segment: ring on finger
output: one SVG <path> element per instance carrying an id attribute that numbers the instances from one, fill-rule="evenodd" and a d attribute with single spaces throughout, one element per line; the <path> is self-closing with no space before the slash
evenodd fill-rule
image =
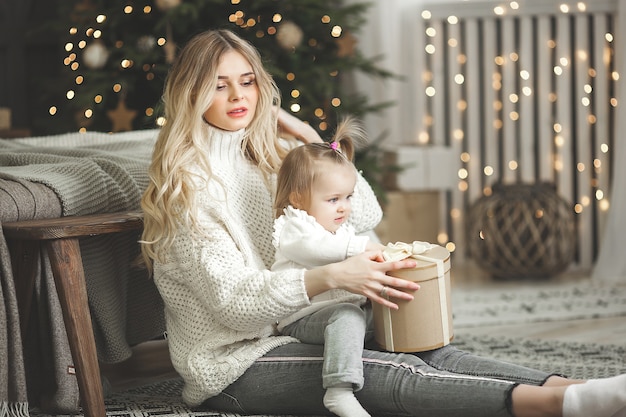
<path id="1" fill-rule="evenodd" d="M 382 297 L 386 297 L 387 295 L 388 287 L 385 285 L 384 284 L 380 291 L 380 296 Z"/>

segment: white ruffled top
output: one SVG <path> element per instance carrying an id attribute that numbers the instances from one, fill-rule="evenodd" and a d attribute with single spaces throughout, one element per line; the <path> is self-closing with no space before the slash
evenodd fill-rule
<path id="1" fill-rule="evenodd" d="M 302 268 L 309 269 L 330 263 L 342 261 L 349 257 L 365 251 L 369 237 L 356 235 L 354 227 L 345 222 L 335 233 L 329 232 L 305 211 L 289 206 L 284 209 L 284 214 L 274 221 L 273 243 L 276 249 L 276 260 L 272 267 L 273 271 L 289 270 L 295 268 Z M 343 302 L 351 302 L 361 305 L 366 301 L 366 297 L 341 290 L 330 290 L 312 298 L 310 305 L 280 321 L 278 325 L 279 331 L 287 325 L 328 305 Z"/>

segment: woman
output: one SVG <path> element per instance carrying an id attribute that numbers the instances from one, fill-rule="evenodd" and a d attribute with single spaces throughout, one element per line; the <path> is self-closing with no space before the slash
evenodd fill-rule
<path id="1" fill-rule="evenodd" d="M 310 298 L 330 289 L 343 289 L 395 309 L 394 299 L 410 300 L 418 285 L 385 274 L 392 270 L 415 267 L 414 261 L 382 262 L 379 252 L 366 252 L 335 263 L 310 269 L 269 270 L 274 259 L 272 204 L 276 174 L 286 153 L 286 144 L 278 139 L 277 125 L 304 141 L 319 141 L 319 137 L 275 107 L 280 107 L 279 92 L 253 47 L 229 31 L 221 30 L 200 33 L 183 48 L 170 71 L 163 94 L 167 121 L 157 141 L 150 170 L 151 182 L 141 201 L 146 221 L 141 245 L 146 259 L 152 263 L 154 279 L 164 300 L 170 352 L 173 364 L 184 380 L 183 399 L 189 404 L 245 414 L 325 414 L 321 373 L 323 346 L 300 343 L 293 337 L 276 334 L 276 322 L 310 304 Z M 570 380 L 560 376 L 472 356 L 450 346 L 414 355 L 363 350 L 364 387 L 355 396 L 371 415 L 504 416 L 626 417 L 626 375 L 586 382 Z M 351 223 L 358 233 L 372 230 L 382 216 L 370 186 L 359 176 L 353 197 Z"/>

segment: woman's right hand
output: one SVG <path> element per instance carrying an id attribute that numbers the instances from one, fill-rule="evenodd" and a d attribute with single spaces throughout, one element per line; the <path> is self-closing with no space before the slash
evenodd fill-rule
<path id="1" fill-rule="evenodd" d="M 287 111 L 279 107 L 278 112 L 278 129 L 281 136 L 286 138 L 293 137 L 305 143 L 314 143 L 316 142 L 321 143 L 322 139 L 313 127 L 287 112 Z"/>
<path id="2" fill-rule="evenodd" d="M 411 259 L 389 262 L 383 262 L 381 251 L 370 251 L 359 255 L 353 256 L 341 262 L 331 264 L 305 271 L 305 284 L 310 298 L 328 289 L 343 289 L 350 292 L 363 295 L 373 301 L 393 309 L 398 309 L 398 305 L 392 301 L 396 299 L 409 301 L 413 299 L 412 292 L 419 290 L 419 284 L 387 275 L 388 272 L 396 270 L 416 267 L 416 261 Z"/>

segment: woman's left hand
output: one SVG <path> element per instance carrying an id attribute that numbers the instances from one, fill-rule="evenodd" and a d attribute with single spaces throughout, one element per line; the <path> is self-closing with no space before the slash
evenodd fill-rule
<path id="1" fill-rule="evenodd" d="M 280 135 L 287 138 L 295 138 L 305 143 L 323 142 L 321 137 L 313 127 L 294 116 L 290 114 L 282 108 L 278 108 L 278 127 Z"/>

